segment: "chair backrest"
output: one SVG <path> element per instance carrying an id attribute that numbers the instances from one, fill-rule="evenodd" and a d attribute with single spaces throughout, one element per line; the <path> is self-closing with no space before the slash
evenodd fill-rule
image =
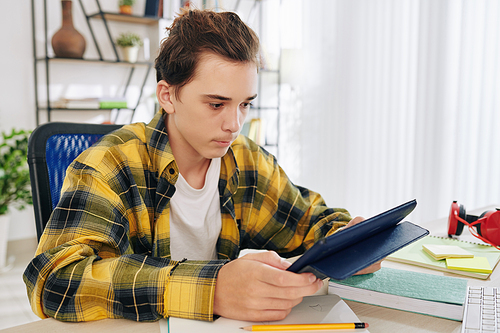
<path id="1" fill-rule="evenodd" d="M 38 241 L 41 236 L 51 214 L 60 199 L 60 192 L 67 168 L 77 156 L 96 142 L 104 135 L 118 129 L 122 125 L 87 124 L 74 123 L 51 122 L 38 126 L 30 135 L 28 147 L 28 161 L 29 167 L 36 227 Z"/>

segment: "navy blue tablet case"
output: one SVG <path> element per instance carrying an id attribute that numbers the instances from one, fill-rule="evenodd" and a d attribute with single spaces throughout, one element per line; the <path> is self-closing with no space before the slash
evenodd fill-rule
<path id="1" fill-rule="evenodd" d="M 289 267 L 288 270 L 296 273 L 311 272 L 321 279 L 329 277 L 338 280 L 342 280 L 375 263 L 401 248 L 429 234 L 428 230 L 407 221 L 401 222 L 405 217 L 413 211 L 416 206 L 416 199 L 408 202 L 338 232 L 317 242 Z"/>

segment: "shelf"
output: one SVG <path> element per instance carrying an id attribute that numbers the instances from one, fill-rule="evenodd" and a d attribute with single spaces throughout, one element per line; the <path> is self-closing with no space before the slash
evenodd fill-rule
<path id="1" fill-rule="evenodd" d="M 92 18 L 102 19 L 103 15 L 106 20 L 111 21 L 130 23 L 144 24 L 151 25 L 157 24 L 161 17 L 144 16 L 128 15 L 116 13 L 104 12 L 100 13 L 91 14 L 87 17 Z"/>
<path id="2" fill-rule="evenodd" d="M 110 110 L 108 111 L 117 110 L 135 110 L 132 108 L 54 108 L 56 107 L 52 108 L 51 106 L 50 111 L 97 111 L 103 111 Z M 39 110 L 43 111 L 47 111 L 49 109 L 46 107 L 40 107 Z"/>
<path id="3" fill-rule="evenodd" d="M 36 61 L 65 62 L 86 62 L 103 63 L 110 64 L 108 63 L 116 64 L 120 64 L 126 66 L 132 66 L 136 65 L 143 66 L 151 66 L 154 64 L 151 62 L 137 62 L 133 63 L 124 61 L 94 59 L 82 58 L 84 59 L 74 58 L 68 58 L 46 57 L 40 57 L 36 59 Z"/>
<path id="4" fill-rule="evenodd" d="M 51 122 L 51 111 L 92 111 L 102 112 L 114 110 L 133 110 L 130 120 L 132 120 L 141 100 L 148 77 L 154 67 L 154 61 L 148 60 L 133 63 L 121 60 L 121 55 L 112 35 L 108 22 L 114 21 L 132 25 L 136 24 L 147 26 L 149 33 L 153 33 L 151 27 L 160 24 L 161 17 L 142 16 L 121 14 L 116 12 L 105 12 L 101 10 L 100 0 L 94 0 L 97 8 L 93 10 L 92 14 L 88 14 L 84 5 L 88 5 L 88 1 L 79 0 L 89 31 L 97 53 L 97 58 L 90 59 L 86 58 L 79 59 L 73 58 L 61 58 L 47 55 L 47 46 L 42 55 L 37 54 L 36 41 L 33 39 L 33 47 L 35 71 L 35 81 L 36 124 L 40 124 L 39 111 L 45 111 L 47 121 Z M 84 108 L 65 108 L 60 104 L 56 107 L 52 107 L 53 102 L 46 102 L 52 100 L 50 92 L 51 81 L 50 70 L 61 70 L 63 64 L 71 65 L 77 67 L 84 65 L 89 67 L 98 65 L 111 66 L 119 66 L 121 71 L 128 71 L 122 94 L 125 96 L 132 81 L 133 76 L 141 77 L 139 94 L 136 103 L 125 108 L 101 108 L 86 104 Z M 35 12 L 35 4 L 32 0 L 32 18 L 33 38 L 36 34 L 36 16 L 42 17 L 44 29 L 44 44 L 49 42 L 47 18 L 47 4 L 44 0 L 43 12 Z M 38 68 L 43 71 L 44 91 L 40 93 L 39 88 Z M 112 54 L 105 54 L 101 52 L 100 42 L 106 43 L 112 50 Z M 103 23 L 104 32 L 95 32 L 91 21 L 99 26 Z M 40 94 L 45 94 L 44 102 L 40 105 Z M 99 68 L 93 68 L 94 71 L 99 71 Z M 78 68 L 79 72 L 85 68 Z M 140 67 L 145 68 L 144 72 Z"/>
<path id="5" fill-rule="evenodd" d="M 271 69 L 259 68 L 259 72 L 263 73 L 267 73 L 280 74 L 280 71 L 276 69 Z"/>
<path id="6" fill-rule="evenodd" d="M 251 110 L 279 110 L 280 107 L 278 106 L 273 107 L 257 106 L 253 106 L 252 105 Z"/>

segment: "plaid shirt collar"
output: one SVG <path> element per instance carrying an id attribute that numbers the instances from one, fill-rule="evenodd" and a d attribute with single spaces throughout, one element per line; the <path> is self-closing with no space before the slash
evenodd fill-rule
<path id="1" fill-rule="evenodd" d="M 177 180 L 179 172 L 170 144 L 165 122 L 166 113 L 162 108 L 154 117 L 149 124 L 146 125 L 146 141 L 148 145 L 149 156 L 154 168 L 158 171 L 159 175 L 165 176 L 170 183 L 174 184 Z M 234 207 L 230 199 L 238 189 L 240 168 L 239 170 L 232 147 L 229 147 L 228 152 L 221 158 L 221 172 L 219 182 L 219 195 L 223 198 L 222 203 L 223 207 L 227 207 L 229 210 L 228 212 L 234 217 Z M 165 172 L 166 168 L 169 171 Z"/>

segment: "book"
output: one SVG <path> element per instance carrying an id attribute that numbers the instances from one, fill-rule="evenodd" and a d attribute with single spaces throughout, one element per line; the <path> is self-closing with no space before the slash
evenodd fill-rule
<path id="1" fill-rule="evenodd" d="M 250 125 L 250 121 L 245 121 L 243 125 L 241 130 L 240 133 L 241 134 L 248 137 Z"/>
<path id="2" fill-rule="evenodd" d="M 149 16 L 154 17 L 158 16 L 159 4 L 159 0 L 146 0 L 144 16 Z"/>
<path id="3" fill-rule="evenodd" d="M 488 274 L 492 273 L 492 269 L 486 257 L 474 257 L 472 258 L 446 258 L 446 267 L 449 269 L 465 271 L 472 272 L 486 273 Z"/>
<path id="4" fill-rule="evenodd" d="M 99 102 L 99 98 L 61 98 L 51 103 L 53 108 L 72 109 L 100 109 Z"/>
<path id="5" fill-rule="evenodd" d="M 126 99 L 122 97 L 114 97 L 116 98 L 110 97 L 105 97 L 107 98 L 103 98 L 99 99 L 99 107 L 102 109 L 112 109 L 127 108 L 128 104 Z"/>
<path id="6" fill-rule="evenodd" d="M 460 275 L 482 279 L 487 279 L 491 273 L 486 273 L 465 271 L 448 268 L 447 269 L 445 260 L 436 260 L 422 250 L 422 244 L 454 245 L 459 246 L 478 257 L 485 257 L 493 270 L 500 260 L 500 251 L 489 245 L 486 245 L 450 238 L 429 235 L 408 246 L 395 252 L 387 257 L 387 260 L 420 266 L 428 268 Z"/>
<path id="7" fill-rule="evenodd" d="M 157 12 L 158 17 L 162 18 L 164 14 L 164 0 L 159 0 L 158 9 L 158 14 Z"/>
<path id="8" fill-rule="evenodd" d="M 422 244 L 422 249 L 425 251 L 435 259 L 438 260 L 449 258 L 472 258 L 475 256 L 468 251 L 458 246 L 454 245 L 429 244 Z"/>
<path id="9" fill-rule="evenodd" d="M 263 144 L 262 136 L 262 120 L 259 118 L 253 118 L 243 124 L 242 129 L 240 133 L 246 136 L 257 144 L 259 145 Z"/>
<path id="10" fill-rule="evenodd" d="M 358 317 L 338 295 L 320 295 L 316 296 L 307 296 L 303 298 L 303 301 L 294 307 L 291 312 L 284 320 L 278 321 L 273 321 L 272 324 L 300 324 L 323 323 L 350 323 L 359 322 Z M 271 324 L 271 322 L 253 322 L 233 320 L 221 317 L 212 322 L 169 317 L 166 321 L 160 322 L 160 326 L 161 331 L 167 331 L 171 333 L 186 332 L 199 332 L 208 333 L 212 332 L 221 333 L 239 333 L 244 332 L 241 327 L 253 325 Z M 356 333 L 364 333 L 369 332 L 365 329 L 356 329 Z"/>
<path id="11" fill-rule="evenodd" d="M 100 98 L 61 98 L 58 100 L 51 103 L 53 107 L 57 108 L 70 109 L 106 109 L 127 108 L 127 100 L 123 97 L 102 97 Z"/>
<path id="12" fill-rule="evenodd" d="M 462 320 L 463 308 L 467 290 L 467 279 L 408 271 L 383 267 L 378 271 L 371 274 L 353 276 L 343 281 L 329 280 L 328 292 L 349 300 L 406 311 L 460 321 Z"/>
<path id="13" fill-rule="evenodd" d="M 408 221 L 401 222 L 416 206 L 416 200 L 412 200 L 352 226 L 346 228 L 318 241 L 291 265 L 287 270 L 298 273 L 311 272 L 321 279 L 330 278 L 342 280 L 371 265 L 383 259 L 390 254 L 429 234 L 429 231 Z"/>

